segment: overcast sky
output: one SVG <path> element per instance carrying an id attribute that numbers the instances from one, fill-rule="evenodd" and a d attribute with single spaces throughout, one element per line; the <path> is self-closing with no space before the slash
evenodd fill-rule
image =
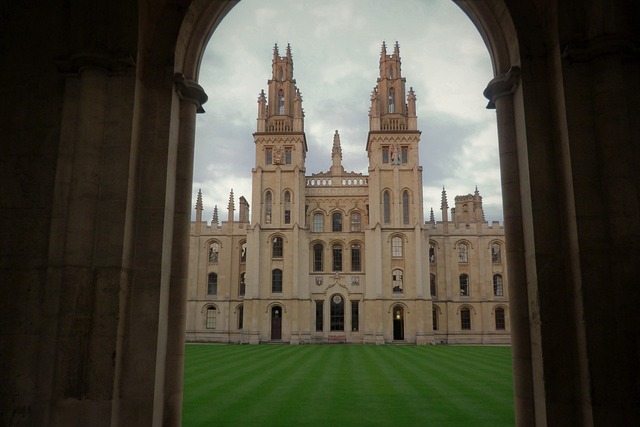
<path id="1" fill-rule="evenodd" d="M 325 0 L 321 2 L 301 0 L 242 0 L 227 15 L 211 37 L 202 62 L 199 82 L 209 96 L 205 114 L 198 115 L 197 124 L 193 194 L 202 189 L 204 206 L 203 219 L 211 221 L 214 205 L 218 206 L 221 221 L 226 220 L 229 192 L 233 188 L 236 200 L 242 195 L 251 202 L 251 170 L 254 165 L 255 148 L 252 136 L 256 129 L 258 95 L 270 79 L 273 48 L 277 42 L 282 56 L 289 42 L 292 52 L 295 78 L 303 99 L 307 143 L 306 174 L 328 171 L 331 164 L 331 149 L 335 130 L 339 131 L 343 153 L 343 165 L 347 171 L 367 173 L 366 145 L 371 91 L 376 84 L 382 41 L 390 48 L 398 41 L 407 88 L 413 87 L 417 97 L 418 129 L 422 131 L 420 146 L 420 163 L 423 167 L 424 214 L 427 221 L 432 206 L 438 221 L 442 187 L 446 187 L 450 208 L 456 195 L 473 193 L 477 185 L 483 200 L 487 221 L 503 219 L 500 184 L 495 111 L 485 109 L 487 101 L 481 93 L 493 76 L 489 55 L 480 35 L 465 14 L 450 0 L 406 0 L 395 2 L 376 0 Z"/>

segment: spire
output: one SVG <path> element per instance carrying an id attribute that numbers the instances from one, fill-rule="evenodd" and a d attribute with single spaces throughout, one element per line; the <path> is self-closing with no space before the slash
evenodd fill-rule
<path id="1" fill-rule="evenodd" d="M 211 223 L 212 228 L 213 226 L 218 227 L 219 224 L 218 209 L 217 205 L 214 206 L 212 221 L 211 222 Z"/>
<path id="2" fill-rule="evenodd" d="M 441 202 L 442 220 L 444 223 L 448 222 L 448 204 L 446 191 L 444 185 L 443 187 L 441 199 Z"/>
<path id="3" fill-rule="evenodd" d="M 234 216 L 235 207 L 234 200 L 234 196 L 233 189 L 231 189 L 229 198 L 228 209 L 228 222 L 233 222 Z"/>
<path id="4" fill-rule="evenodd" d="M 394 47 L 394 56 L 399 57 L 399 45 L 398 41 L 396 41 Z"/>
<path id="5" fill-rule="evenodd" d="M 198 191 L 196 203 L 195 207 L 196 213 L 196 223 L 200 223 L 202 220 L 203 203 L 202 202 L 202 193 L 200 188 Z"/>
<path id="6" fill-rule="evenodd" d="M 430 212 L 430 216 L 429 221 L 431 225 L 435 228 L 436 223 L 435 218 L 433 207 L 431 207 Z"/>
<path id="7" fill-rule="evenodd" d="M 342 165 L 342 152 L 339 133 L 337 129 L 334 134 L 332 152 L 332 158 L 331 175 L 340 175 L 344 173 L 344 169 Z"/>
<path id="8" fill-rule="evenodd" d="M 290 61 L 292 60 L 291 49 L 291 47 L 289 43 L 287 43 L 286 54 L 286 58 Z"/>
<path id="9" fill-rule="evenodd" d="M 278 60 L 279 56 L 278 46 L 276 42 L 274 46 L 273 60 L 276 61 Z"/>
<path id="10" fill-rule="evenodd" d="M 381 55 L 381 62 L 387 56 L 386 45 L 385 41 L 384 40 L 382 44 Z"/>

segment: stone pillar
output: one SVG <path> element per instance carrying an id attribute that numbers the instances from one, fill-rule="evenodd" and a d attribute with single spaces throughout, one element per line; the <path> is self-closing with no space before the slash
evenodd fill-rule
<path id="1" fill-rule="evenodd" d="M 529 303 L 524 259 L 525 254 L 520 185 L 520 171 L 516 130 L 516 122 L 513 97 L 519 83 L 520 71 L 517 67 L 512 67 L 509 72 L 493 79 L 483 93 L 490 100 L 488 108 L 496 108 L 498 127 L 498 136 L 505 233 L 509 280 L 509 295 L 512 355 L 514 379 L 514 402 L 516 409 L 516 425 L 520 427 L 535 425 L 530 324 L 529 313 Z"/>

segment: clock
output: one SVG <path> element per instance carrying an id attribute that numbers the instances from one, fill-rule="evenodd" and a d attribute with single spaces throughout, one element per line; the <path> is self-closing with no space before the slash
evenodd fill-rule
<path id="1" fill-rule="evenodd" d="M 339 295 L 335 295 L 332 300 L 336 304 L 340 304 L 342 301 L 342 297 Z"/>

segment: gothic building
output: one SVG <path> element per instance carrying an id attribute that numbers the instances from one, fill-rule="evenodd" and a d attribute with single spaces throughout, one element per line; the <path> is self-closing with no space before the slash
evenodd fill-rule
<path id="1" fill-rule="evenodd" d="M 229 199 L 227 220 L 220 225 L 216 206 L 211 224 L 202 220 L 203 201 L 199 192 L 196 207 L 196 220 L 191 224 L 187 341 L 258 343 L 272 341 L 298 343 L 346 342 L 351 343 L 510 343 L 503 228 L 485 221 L 480 193 L 455 197 L 455 207 L 449 212 L 445 190 L 442 196 L 442 221 L 436 222 L 432 210 L 429 222 L 424 221 L 422 197 L 422 168 L 419 163 L 420 131 L 417 124 L 415 94 L 402 75 L 398 43 L 389 55 L 383 42 L 376 87 L 372 91 L 366 154 L 368 158 L 368 175 L 346 171 L 343 165 L 339 131 L 333 135 L 330 171 L 306 175 L 307 148 L 301 94 L 295 83 L 290 46 L 283 57 L 275 46 L 267 95 L 261 91 L 258 100 L 258 122 L 255 137 L 251 221 L 247 199 L 239 198 L 239 215 L 236 221 L 233 191 Z"/>

